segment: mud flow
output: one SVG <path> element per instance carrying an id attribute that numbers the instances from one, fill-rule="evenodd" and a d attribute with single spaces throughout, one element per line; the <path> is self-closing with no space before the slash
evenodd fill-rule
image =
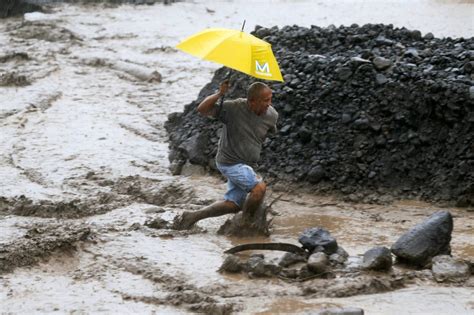
<path id="1" fill-rule="evenodd" d="M 296 24 L 303 26 L 379 22 L 452 37 L 471 36 L 473 31 L 468 22 L 470 3 L 452 1 L 416 2 L 409 6 L 357 1 L 340 3 L 303 1 L 261 1 L 250 7 L 245 1 L 185 1 L 166 5 L 159 3 L 148 6 L 98 4 L 85 6 L 66 4 L 49 5 L 43 14 L 38 12 L 1 20 L 0 30 L 0 308 L 7 313 L 58 313 L 219 314 L 304 314 L 330 308 L 359 308 L 370 314 L 471 314 L 474 309 L 472 294 L 474 283 L 472 277 L 456 282 L 438 282 L 429 269 L 418 269 L 396 264 L 389 272 L 362 271 L 360 267 L 363 253 L 375 246 L 391 246 L 403 233 L 438 210 L 449 210 L 454 221 L 451 245 L 452 257 L 472 264 L 474 253 L 473 213 L 471 208 L 446 208 L 416 201 L 398 201 L 385 205 L 344 202 L 336 196 L 320 196 L 280 184 L 270 187 L 265 199 L 271 206 L 272 226 L 268 237 L 233 237 L 218 235 L 217 231 L 231 215 L 203 220 L 190 230 L 172 230 L 170 225 L 176 215 L 204 207 L 221 198 L 225 191 L 223 179 L 191 165 L 185 166 L 184 175 L 174 177 L 169 171 L 167 134 L 163 126 L 169 114 L 180 111 L 196 97 L 220 66 L 179 53 L 174 47 L 180 40 L 205 27 L 239 28 L 243 19 L 247 20 L 246 29 L 251 30 L 258 24 L 266 26 Z M 219 271 L 227 257 L 224 251 L 240 244 L 281 242 L 300 246 L 298 238 L 305 228 L 324 227 L 348 253 L 347 263 L 322 276 L 295 277 Z M 234 255 L 243 261 L 264 256 L 265 263 L 276 265 L 286 253 L 279 251 L 245 251 Z M 262 22 L 259 12 L 267 13 L 267 19 Z M 439 23 L 437 16 L 445 16 L 445 23 Z"/>

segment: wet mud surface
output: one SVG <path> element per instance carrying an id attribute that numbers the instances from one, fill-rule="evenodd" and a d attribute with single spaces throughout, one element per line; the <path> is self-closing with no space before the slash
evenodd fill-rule
<path id="1" fill-rule="evenodd" d="M 185 211 L 197 210 L 221 198 L 226 188 L 221 178 L 199 174 L 199 169 L 190 167 L 186 176 L 172 176 L 169 172 L 167 137 L 163 125 L 170 113 L 182 110 L 184 105 L 195 99 L 198 92 L 210 79 L 218 66 L 196 60 L 172 49 L 178 40 L 210 23 L 240 23 L 234 3 L 217 4 L 204 2 L 136 7 L 126 6 L 115 8 L 68 6 L 54 7 L 51 14 L 7 19 L 0 26 L 0 83 L 0 142 L 0 309 L 14 313 L 82 312 L 179 314 L 195 312 L 211 314 L 243 313 L 248 314 L 303 313 L 330 307 L 361 307 L 368 313 L 394 314 L 401 310 L 420 314 L 447 313 L 468 314 L 474 309 L 471 299 L 474 284 L 472 278 L 460 283 L 437 283 L 429 270 L 418 270 L 397 265 L 388 273 L 368 272 L 359 270 L 362 253 L 376 245 L 390 247 L 405 231 L 440 209 L 437 205 L 411 201 L 380 205 L 345 202 L 335 197 L 321 196 L 279 185 L 270 189 L 266 202 L 274 201 L 270 213 L 273 223 L 270 237 L 229 237 L 216 234 L 229 216 L 205 220 L 189 231 L 176 231 L 168 228 L 175 216 Z M 227 255 L 223 252 L 233 246 L 253 242 L 283 242 L 298 245 L 297 239 L 304 229 L 317 226 L 328 229 L 350 256 L 348 265 L 323 276 L 298 280 L 274 277 L 254 277 L 250 274 L 218 272 Z M 472 262 L 474 255 L 473 239 L 474 212 L 469 208 L 449 208 L 455 221 L 451 244 L 453 257 Z M 255 254 L 263 254 L 268 261 L 278 261 L 285 253 L 269 251 L 247 251 L 236 255 L 244 260 Z M 136 75 L 155 71 L 162 75 L 161 80 L 142 80 Z M 270 18 L 276 24 L 289 22 L 275 15 Z M 176 28 L 176 16 L 187 22 Z M 108 64 L 94 63 L 90 60 L 106 60 Z M 169 17 L 155 21 L 159 14 Z"/>

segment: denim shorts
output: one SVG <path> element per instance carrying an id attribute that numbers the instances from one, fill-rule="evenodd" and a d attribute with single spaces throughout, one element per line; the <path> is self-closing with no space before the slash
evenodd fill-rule
<path id="1" fill-rule="evenodd" d="M 262 180 L 255 172 L 252 167 L 242 163 L 236 164 L 224 164 L 216 163 L 217 167 L 222 174 L 227 178 L 227 191 L 224 197 L 225 201 L 232 201 L 241 208 L 245 201 L 247 194 Z"/>

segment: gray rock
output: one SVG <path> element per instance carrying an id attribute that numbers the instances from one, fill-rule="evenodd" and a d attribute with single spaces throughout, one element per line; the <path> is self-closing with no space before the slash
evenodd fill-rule
<path id="1" fill-rule="evenodd" d="M 257 276 L 264 276 L 265 274 L 265 264 L 264 257 L 259 255 L 255 255 L 250 257 L 247 262 L 247 271 L 252 273 Z"/>
<path id="2" fill-rule="evenodd" d="M 394 41 L 393 41 L 382 36 L 380 36 L 375 39 L 375 40 L 378 45 L 385 45 L 390 46 L 394 44 Z"/>
<path id="3" fill-rule="evenodd" d="M 242 271 L 243 267 L 239 257 L 238 257 L 234 255 L 228 255 L 219 269 L 220 272 L 224 272 L 237 273 Z"/>
<path id="4" fill-rule="evenodd" d="M 349 60 L 351 60 L 351 63 L 357 65 L 368 64 L 372 63 L 369 60 L 358 57 L 353 57 Z"/>
<path id="5" fill-rule="evenodd" d="M 308 261 L 307 260 L 306 258 L 301 255 L 293 253 L 285 253 L 280 260 L 278 264 L 282 267 L 288 267 L 297 263 L 304 262 Z"/>
<path id="6" fill-rule="evenodd" d="M 430 40 L 434 39 L 434 35 L 430 32 L 426 34 L 425 35 L 423 38 L 429 40 Z"/>
<path id="7" fill-rule="evenodd" d="M 470 275 L 470 268 L 465 262 L 459 261 L 448 255 L 440 255 L 432 258 L 432 271 L 436 281 L 441 282 L 447 281 L 448 282 L 456 282 L 463 281 L 468 279 Z"/>
<path id="8" fill-rule="evenodd" d="M 183 163 L 181 161 L 177 161 L 175 160 L 170 164 L 169 169 L 172 175 L 180 175 L 183 167 Z"/>
<path id="9" fill-rule="evenodd" d="M 474 99 L 474 86 L 471 86 L 469 89 L 469 94 L 471 99 Z"/>
<path id="10" fill-rule="evenodd" d="M 417 49 L 415 48 L 411 47 L 409 48 L 405 51 L 404 56 L 412 57 L 417 58 L 419 58 L 419 54 Z"/>
<path id="11" fill-rule="evenodd" d="M 430 261 L 432 257 L 442 254 L 450 254 L 450 245 L 451 235 L 453 228 L 453 222 L 451 214 L 447 211 L 438 211 L 421 223 L 417 225 L 401 236 L 391 248 L 392 253 L 396 255 L 400 260 L 417 265 L 424 265 Z"/>
<path id="12" fill-rule="evenodd" d="M 411 37 L 415 40 L 420 40 L 422 37 L 422 35 L 420 31 L 418 30 L 414 30 L 412 31 L 411 32 Z"/>
<path id="13" fill-rule="evenodd" d="M 206 169 L 202 166 L 197 164 L 193 164 L 188 161 L 183 165 L 181 166 L 181 170 L 180 175 L 187 176 L 191 176 L 195 175 L 202 176 L 207 174 L 207 173 Z"/>
<path id="14" fill-rule="evenodd" d="M 384 70 L 388 68 L 392 65 L 392 61 L 388 59 L 386 59 L 382 57 L 375 57 L 372 62 L 373 62 L 374 66 L 377 70 Z"/>
<path id="15" fill-rule="evenodd" d="M 329 255 L 337 252 L 338 247 L 336 239 L 331 236 L 330 232 L 323 228 L 311 228 L 305 230 L 299 238 L 298 241 L 304 246 L 302 247 L 306 249 L 310 252 L 323 252 Z"/>
<path id="16" fill-rule="evenodd" d="M 330 255 L 329 258 L 330 262 L 336 264 L 344 264 L 348 259 L 349 255 L 343 248 L 339 246 L 336 252 L 336 253 Z"/>
<path id="17" fill-rule="evenodd" d="M 284 134 L 288 134 L 291 128 L 291 125 L 289 124 L 284 126 L 280 129 L 280 133 L 286 135 Z"/>
<path id="18" fill-rule="evenodd" d="M 151 220 L 147 220 L 144 224 L 146 226 L 156 229 L 166 229 L 170 227 L 170 226 L 169 222 L 159 217 L 156 218 Z"/>
<path id="19" fill-rule="evenodd" d="M 279 274 L 282 269 L 280 266 L 269 263 L 266 262 L 263 255 L 252 255 L 247 262 L 247 266 L 246 270 L 250 276 L 261 277 L 266 277 L 274 275 Z"/>
<path id="20" fill-rule="evenodd" d="M 392 258 L 391 253 L 389 249 L 385 247 L 375 247 L 365 252 L 363 259 L 362 266 L 364 269 L 373 270 L 383 271 L 390 270 L 392 266 Z"/>
<path id="21" fill-rule="evenodd" d="M 350 114 L 346 113 L 343 113 L 342 116 L 342 120 L 341 118 L 342 123 L 346 124 L 346 123 L 350 122 L 352 118 Z"/>
<path id="22" fill-rule="evenodd" d="M 369 125 L 369 119 L 365 117 L 363 117 L 356 119 L 353 124 L 355 125 L 354 126 L 360 129 L 364 129 L 368 127 Z"/>
<path id="23" fill-rule="evenodd" d="M 378 85 L 382 85 L 388 82 L 388 81 L 387 77 L 382 74 L 378 73 L 377 73 L 375 77 L 376 82 Z"/>
<path id="24" fill-rule="evenodd" d="M 323 252 L 319 252 L 311 255 L 308 259 L 307 266 L 310 271 L 318 274 L 327 271 L 329 261 L 326 255 L 327 254 L 321 253 Z"/>

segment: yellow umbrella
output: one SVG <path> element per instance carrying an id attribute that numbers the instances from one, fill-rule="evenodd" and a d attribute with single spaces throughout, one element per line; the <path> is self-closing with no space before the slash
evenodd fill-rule
<path id="1" fill-rule="evenodd" d="M 260 79 L 272 80 L 284 82 L 276 60 L 272 51 L 270 44 L 250 34 L 237 30 L 218 28 L 211 28 L 200 32 L 191 36 L 179 43 L 176 47 L 181 50 L 192 55 L 200 58 L 218 63 Z"/>

